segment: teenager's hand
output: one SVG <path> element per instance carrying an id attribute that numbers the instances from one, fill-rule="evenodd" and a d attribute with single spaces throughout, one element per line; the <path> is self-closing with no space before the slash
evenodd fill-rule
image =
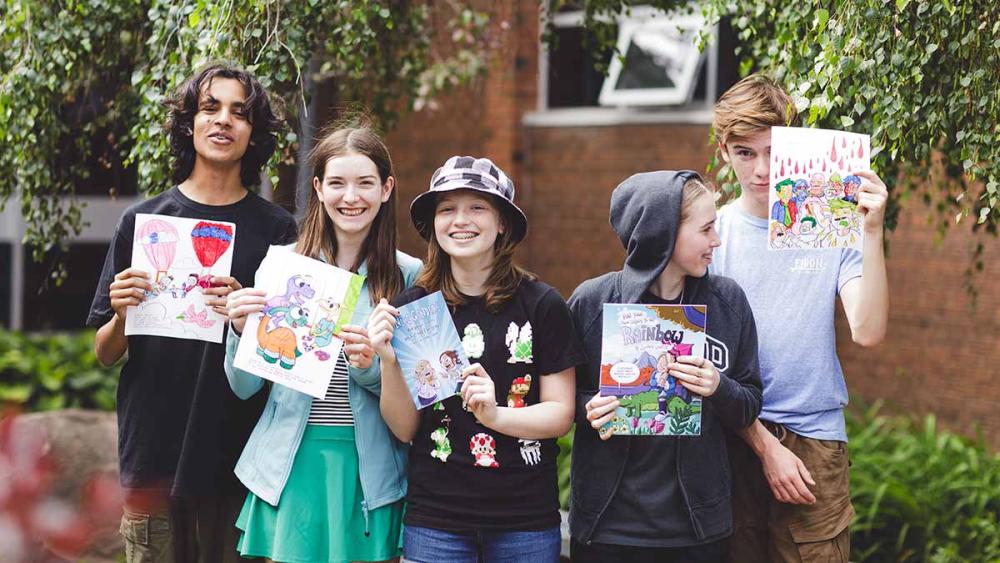
<path id="1" fill-rule="evenodd" d="M 109 287 L 109 293 L 112 309 L 121 320 L 125 319 L 128 306 L 138 306 L 144 299 L 147 291 L 153 289 L 149 281 L 149 274 L 141 269 L 129 268 L 115 275 L 114 280 Z"/>
<path id="2" fill-rule="evenodd" d="M 669 374 L 673 376 L 688 390 L 704 397 L 708 397 L 715 393 L 720 383 L 721 375 L 709 359 L 686 355 L 677 357 L 677 361 L 669 363 L 668 370 Z"/>
<path id="3" fill-rule="evenodd" d="M 371 346 L 383 361 L 395 361 L 396 357 L 391 344 L 399 312 L 396 308 L 390 305 L 384 297 L 376 306 L 369 318 L 367 330 Z"/>
<path id="4" fill-rule="evenodd" d="M 344 351 L 351 366 L 360 369 L 366 369 L 370 367 L 374 359 L 375 352 L 371 345 L 368 335 L 368 331 L 362 327 L 354 325 L 342 325 L 340 330 L 339 337 L 345 342 Z"/>
<path id="5" fill-rule="evenodd" d="M 227 315 L 227 298 L 233 292 L 242 288 L 238 280 L 230 276 L 211 276 L 210 281 L 212 287 L 203 289 L 202 293 L 206 296 L 205 301 L 206 305 L 210 306 L 217 313 L 223 315 Z"/>
<path id="6" fill-rule="evenodd" d="M 228 316 L 233 327 L 237 334 L 242 334 L 248 316 L 262 311 L 266 302 L 266 291 L 250 287 L 239 289 L 229 294 L 226 300 L 226 309 L 221 313 Z"/>
<path id="7" fill-rule="evenodd" d="M 881 233 L 883 226 L 888 195 L 887 189 L 884 183 L 877 174 L 869 170 L 854 173 L 862 179 L 857 197 L 858 201 L 858 209 L 863 215 L 864 232 L 872 234 Z"/>
<path id="8" fill-rule="evenodd" d="M 620 405 L 619 398 L 612 396 L 602 396 L 598 393 L 593 396 L 585 405 L 587 411 L 586 416 L 593 428 L 598 431 L 599 435 L 602 440 L 607 440 L 614 434 L 602 430 L 613 418 L 616 410 Z"/>
<path id="9" fill-rule="evenodd" d="M 802 461 L 791 451 L 775 439 L 764 451 L 761 458 L 764 474 L 776 499 L 781 502 L 793 504 L 813 504 L 817 500 L 806 485 L 816 486 L 814 480 Z"/>
<path id="10" fill-rule="evenodd" d="M 463 384 L 461 390 L 463 401 L 480 422 L 489 427 L 495 421 L 497 414 L 497 407 L 495 387 L 491 378 L 480 363 L 474 363 L 462 371 Z"/>

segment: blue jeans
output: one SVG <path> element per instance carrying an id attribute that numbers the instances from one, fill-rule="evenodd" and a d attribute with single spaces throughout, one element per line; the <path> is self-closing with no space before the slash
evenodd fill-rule
<path id="1" fill-rule="evenodd" d="M 561 546 L 561 534 L 559 526 L 539 531 L 482 531 L 456 532 L 406 525 L 403 534 L 403 558 L 405 562 L 422 563 L 555 563 L 559 561 Z"/>

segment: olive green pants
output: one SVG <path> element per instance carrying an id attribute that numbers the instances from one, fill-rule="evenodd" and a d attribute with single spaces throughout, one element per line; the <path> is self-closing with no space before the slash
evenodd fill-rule
<path id="1" fill-rule="evenodd" d="M 761 421 L 792 452 L 800 458 L 817 484 L 810 488 L 817 500 L 812 506 L 783 503 L 776 500 L 764 475 L 761 462 L 750 447 L 737 436 L 729 436 L 728 447 L 733 479 L 733 497 L 734 533 L 730 539 L 728 560 L 741 563 L 772 562 L 849 562 L 849 525 L 854 514 L 850 499 L 849 480 L 849 456 L 846 442 L 813 439 L 798 435 L 778 425 Z"/>
<path id="2" fill-rule="evenodd" d="M 239 531 L 234 525 L 246 495 L 245 492 L 231 495 L 184 499 L 170 498 L 163 509 L 154 512 L 147 507 L 139 507 L 126 505 L 120 528 L 124 540 L 127 563 L 234 563 L 242 560 L 236 549 Z"/>

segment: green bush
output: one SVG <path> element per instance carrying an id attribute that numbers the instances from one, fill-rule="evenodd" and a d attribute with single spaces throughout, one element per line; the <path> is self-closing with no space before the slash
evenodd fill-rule
<path id="1" fill-rule="evenodd" d="M 847 416 L 852 461 L 851 476 L 852 499 L 857 515 L 852 525 L 851 560 L 857 562 L 911 562 L 926 561 L 935 563 L 1000 561 L 1000 455 L 989 453 L 981 439 L 973 441 L 938 429 L 934 415 L 929 415 L 920 422 L 907 417 L 890 417 L 879 414 L 881 402 Z M 564 509 L 568 508 L 572 432 L 560 439 L 559 470 L 560 501 Z"/>
<path id="2" fill-rule="evenodd" d="M 885 417 L 878 414 L 880 402 L 857 414 L 848 414 L 852 465 L 851 476 L 852 500 L 858 514 L 852 526 L 852 561 L 932 561 L 937 562 L 1000 561 L 1000 456 L 988 452 L 981 439 L 974 441 L 938 429 L 934 415 L 928 415 L 921 423 L 907 417 Z"/>
<path id="3" fill-rule="evenodd" d="M 76 333 L 28 334 L 0 330 L 0 403 L 12 404 L 25 411 L 40 411 L 67 408 L 114 410 L 119 367 L 106 368 L 100 365 L 94 353 L 94 330 Z"/>

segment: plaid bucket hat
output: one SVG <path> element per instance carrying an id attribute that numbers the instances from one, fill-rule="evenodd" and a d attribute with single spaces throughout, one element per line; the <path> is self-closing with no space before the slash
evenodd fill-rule
<path id="1" fill-rule="evenodd" d="M 501 202 L 500 206 L 508 210 L 507 216 L 512 220 L 513 240 L 517 242 L 523 239 L 527 230 L 527 218 L 523 211 L 513 203 L 515 188 L 512 180 L 488 158 L 478 158 L 467 156 L 453 156 L 442 166 L 435 171 L 431 179 L 429 189 L 415 198 L 410 205 L 411 219 L 419 234 L 427 241 L 433 232 L 433 220 L 437 198 L 437 194 L 459 189 L 468 189 L 489 194 Z"/>

